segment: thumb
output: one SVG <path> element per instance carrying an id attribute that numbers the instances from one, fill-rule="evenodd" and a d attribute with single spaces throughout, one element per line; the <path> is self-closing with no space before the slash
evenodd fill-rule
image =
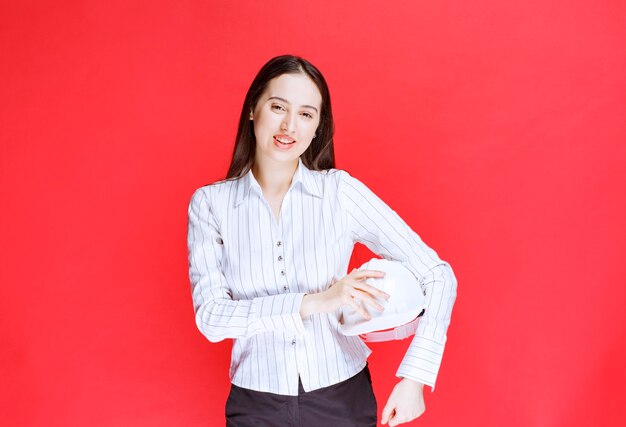
<path id="1" fill-rule="evenodd" d="M 381 424 L 386 424 L 389 420 L 395 408 L 394 407 L 391 403 L 387 403 L 383 410 L 381 420 Z"/>

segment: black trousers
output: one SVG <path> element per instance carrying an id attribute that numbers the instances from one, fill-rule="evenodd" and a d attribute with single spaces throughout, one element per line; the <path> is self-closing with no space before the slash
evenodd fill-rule
<path id="1" fill-rule="evenodd" d="M 294 427 L 316 427 L 320 426 L 331 427 L 376 427 L 377 421 L 377 406 L 372 387 L 371 376 L 367 365 L 360 373 L 346 380 L 336 384 L 309 392 L 305 392 L 300 381 L 298 396 L 281 395 L 242 388 L 232 384 L 226 404 L 226 427 L 263 427 L 267 426 Z"/>

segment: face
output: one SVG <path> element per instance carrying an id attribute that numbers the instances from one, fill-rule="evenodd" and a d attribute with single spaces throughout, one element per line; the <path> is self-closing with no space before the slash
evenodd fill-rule
<path id="1" fill-rule="evenodd" d="M 254 130 L 256 141 L 256 161 L 260 156 L 280 162 L 289 162 L 297 160 L 300 155 L 306 151 L 315 135 L 320 119 L 322 97 L 315 83 L 305 74 L 283 74 L 269 81 L 267 86 L 250 115 L 250 119 L 254 121 Z"/>

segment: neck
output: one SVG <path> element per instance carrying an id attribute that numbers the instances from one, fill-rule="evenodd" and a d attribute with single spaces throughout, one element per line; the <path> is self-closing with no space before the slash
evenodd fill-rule
<path id="1" fill-rule="evenodd" d="M 266 195 L 273 195 L 286 193 L 289 188 L 298 165 L 298 160 L 291 162 L 276 162 L 270 159 L 255 159 L 252 168 L 252 173 Z"/>

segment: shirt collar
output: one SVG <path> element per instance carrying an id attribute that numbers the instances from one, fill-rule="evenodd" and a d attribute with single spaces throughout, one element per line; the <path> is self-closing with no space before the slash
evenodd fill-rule
<path id="1" fill-rule="evenodd" d="M 301 158 L 298 158 L 298 165 L 291 182 L 288 192 L 299 183 L 300 183 L 303 190 L 316 197 L 321 198 L 322 195 L 314 176 L 313 177 L 314 172 L 307 168 L 303 163 Z M 244 176 L 238 179 L 237 184 L 237 193 L 235 201 L 235 207 L 242 203 L 249 194 L 252 188 L 256 188 L 259 194 L 261 194 L 261 187 L 250 169 Z"/>

